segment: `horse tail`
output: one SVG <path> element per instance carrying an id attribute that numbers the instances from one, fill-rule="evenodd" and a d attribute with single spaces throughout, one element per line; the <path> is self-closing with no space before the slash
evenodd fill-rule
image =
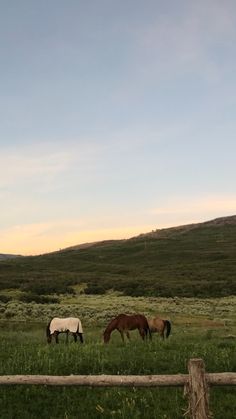
<path id="1" fill-rule="evenodd" d="M 52 342 L 51 341 L 51 336 L 50 329 L 51 319 L 50 321 L 46 327 L 46 335 L 48 343 Z"/>
<path id="2" fill-rule="evenodd" d="M 170 336 L 171 328 L 171 324 L 169 320 L 165 320 L 164 323 L 165 321 L 166 334 L 166 338 L 168 338 L 169 334 Z"/>
<path id="3" fill-rule="evenodd" d="M 82 324 L 80 320 L 81 319 L 78 319 L 78 323 L 77 330 L 78 333 L 83 334 L 83 329 Z"/>
<path id="4" fill-rule="evenodd" d="M 78 323 L 77 332 L 80 339 L 81 344 L 82 343 L 84 342 L 83 335 L 83 329 L 82 324 L 80 320 L 81 319 L 78 319 Z"/>

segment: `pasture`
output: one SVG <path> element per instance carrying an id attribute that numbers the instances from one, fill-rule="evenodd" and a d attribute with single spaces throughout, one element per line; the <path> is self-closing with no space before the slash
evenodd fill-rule
<path id="1" fill-rule="evenodd" d="M 63 334 L 59 338 L 59 345 L 46 343 L 45 328 L 47 320 L 55 314 L 55 305 L 14 304 L 1 306 L 0 321 L 1 336 L 0 343 L 0 374 L 42 374 L 59 375 L 82 374 L 168 374 L 187 373 L 187 360 L 192 357 L 200 357 L 204 359 L 207 372 L 236 371 L 236 350 L 235 338 L 236 332 L 234 307 L 236 301 L 235 297 L 214 300 L 139 298 L 123 297 L 115 295 L 101 296 L 82 296 L 75 301 L 71 297 L 65 298 L 57 308 L 60 313 L 78 315 L 83 321 L 85 344 L 74 343 L 71 335 L 67 346 Z M 183 389 L 164 388 L 148 389 L 95 388 L 30 386 L 5 386 L 0 388 L 0 416 L 7 419 L 50 418 L 148 418 L 169 419 L 182 417 L 187 408 L 187 403 L 183 396 Z M 110 318 L 121 312 L 142 312 L 147 315 L 159 314 L 164 318 L 169 318 L 172 323 L 172 332 L 168 340 L 162 341 L 154 333 L 152 342 L 142 342 L 137 331 L 131 332 L 131 342 L 122 343 L 118 333 L 114 332 L 108 345 L 102 343 L 102 333 Z M 232 387 L 211 388 L 211 409 L 216 419 L 232 419 L 236 404 L 236 389 Z"/>

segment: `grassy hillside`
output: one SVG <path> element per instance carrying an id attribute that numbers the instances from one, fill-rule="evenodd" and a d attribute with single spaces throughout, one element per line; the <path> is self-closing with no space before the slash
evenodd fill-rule
<path id="1" fill-rule="evenodd" d="M 205 223 L 159 230 L 127 240 L 102 242 L 84 246 L 78 246 L 57 252 L 34 257 L 23 257 L 4 261 L 0 261 L 0 299 L 8 298 L 6 290 L 10 288 L 18 290 L 20 298 L 27 301 L 46 298 L 46 302 L 51 299 L 53 294 L 73 293 L 75 288 L 81 287 L 88 294 L 101 294 L 111 289 L 133 296 L 183 296 L 216 297 L 231 295 L 236 293 L 236 216 L 218 219 Z M 43 294 L 50 297 L 41 297 Z"/>
<path id="2" fill-rule="evenodd" d="M 1 254 L 0 252 L 0 260 L 4 260 L 13 258 L 21 256 L 19 255 L 5 254 Z"/>

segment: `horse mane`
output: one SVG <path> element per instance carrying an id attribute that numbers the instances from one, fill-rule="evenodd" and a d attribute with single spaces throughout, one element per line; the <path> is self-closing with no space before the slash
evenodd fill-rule
<path id="1" fill-rule="evenodd" d="M 119 316 L 111 320 L 107 326 L 104 332 L 104 334 L 108 334 L 109 333 L 113 330 L 114 330 L 117 324 L 118 318 L 121 318 L 119 317 L 123 315 L 119 315 Z"/>
<path id="2" fill-rule="evenodd" d="M 111 333 L 114 329 L 116 329 L 118 321 L 121 318 L 126 316 L 124 314 L 120 314 L 120 315 L 110 321 L 105 330 L 103 334 L 105 344 L 107 342 L 109 342 Z"/>

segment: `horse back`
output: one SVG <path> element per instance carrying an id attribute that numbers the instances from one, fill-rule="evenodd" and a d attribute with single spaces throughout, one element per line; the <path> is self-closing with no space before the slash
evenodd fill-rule
<path id="1" fill-rule="evenodd" d="M 151 331 L 154 332 L 161 332 L 164 328 L 165 325 L 164 320 L 158 317 L 153 318 L 149 319 L 148 318 L 148 323 Z"/>
<path id="2" fill-rule="evenodd" d="M 71 318 L 53 318 L 49 326 L 51 334 L 55 332 L 56 331 L 60 332 L 64 332 L 69 331 L 73 333 L 80 332 L 78 333 L 83 333 L 82 325 L 80 320 L 81 319 L 69 317 Z"/>
<path id="3" fill-rule="evenodd" d="M 147 329 L 149 328 L 147 319 L 146 318 L 144 315 L 136 314 L 138 315 L 133 315 L 127 316 L 127 322 L 129 326 L 130 330 L 135 329 L 141 327 L 145 329 Z"/>

